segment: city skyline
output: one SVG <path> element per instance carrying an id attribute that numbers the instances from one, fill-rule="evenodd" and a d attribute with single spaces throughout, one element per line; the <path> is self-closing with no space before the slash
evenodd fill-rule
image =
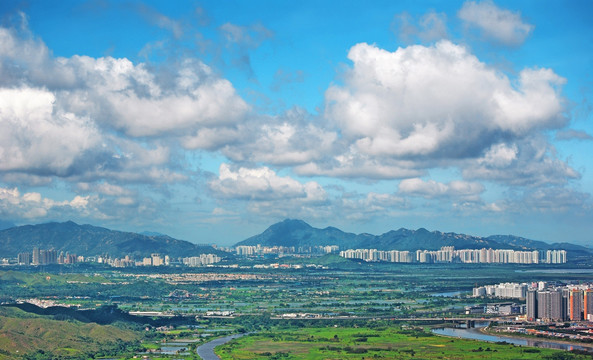
<path id="1" fill-rule="evenodd" d="M 589 154 L 593 149 L 592 99 L 593 27 L 588 16 L 593 8 L 591 1 L 524 1 L 376 2 L 369 6 L 357 1 L 281 3 L 271 1 L 175 3 L 153 1 L 102 1 L 19 1 L 0 4 L 0 148 L 0 219 L 19 225 L 69 220 L 126 231 L 154 231 L 196 243 L 234 244 L 285 218 L 300 218 L 318 227 L 335 226 L 347 232 L 380 234 L 396 228 L 419 228 L 481 236 L 511 234 L 535 240 L 591 245 L 593 176 Z"/>

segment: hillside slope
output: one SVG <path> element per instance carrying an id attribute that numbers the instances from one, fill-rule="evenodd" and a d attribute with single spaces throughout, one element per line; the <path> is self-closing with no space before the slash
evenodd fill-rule
<path id="1" fill-rule="evenodd" d="M 175 239 L 165 235 L 151 236 L 128 232 L 117 231 L 90 225 L 79 225 L 71 221 L 63 223 L 49 223 L 14 227 L 0 231 L 0 251 L 6 256 L 16 257 L 19 252 L 31 252 L 35 246 L 40 249 L 53 249 L 85 256 L 108 254 L 111 256 L 120 257 L 131 255 L 135 257 L 146 257 L 153 253 L 175 257 L 197 256 L 204 253 L 213 253 L 223 257 L 228 254 L 219 251 L 210 246 L 197 245 L 187 241 Z"/>

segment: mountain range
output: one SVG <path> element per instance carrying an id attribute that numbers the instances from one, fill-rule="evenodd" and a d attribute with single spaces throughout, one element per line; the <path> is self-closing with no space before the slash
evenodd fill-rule
<path id="1" fill-rule="evenodd" d="M 568 243 L 556 243 L 552 244 L 511 235 L 496 235 L 485 237 L 435 231 L 429 231 L 423 228 L 412 230 L 402 228 L 390 231 L 380 235 L 347 233 L 335 227 L 315 228 L 301 220 L 287 219 L 271 226 L 262 233 L 239 242 L 234 246 L 247 245 L 278 246 L 301 248 L 319 246 L 338 245 L 340 249 L 353 249 L 372 248 L 380 250 L 437 250 L 444 246 L 453 246 L 458 249 L 479 249 L 484 248 L 526 250 L 541 250 L 564 249 L 574 256 L 593 255 L 592 249 Z M 218 250 L 208 245 L 199 245 L 158 233 L 150 232 L 138 233 L 117 231 L 90 225 L 80 225 L 70 221 L 62 223 L 53 222 L 35 225 L 15 226 L 0 231 L 0 257 L 16 257 L 19 252 L 31 252 L 35 246 L 40 249 L 53 249 L 85 256 L 108 254 L 113 257 L 121 257 L 131 255 L 136 258 L 146 257 L 153 253 L 175 257 L 198 256 L 205 253 L 217 254 L 222 257 L 228 257 L 229 253 Z"/>
<path id="2" fill-rule="evenodd" d="M 220 256 L 228 256 L 228 253 L 223 252 L 208 245 L 198 245 L 188 241 L 180 240 L 164 235 L 145 235 L 136 233 L 117 231 L 90 225 L 81 225 L 70 221 L 62 223 L 54 222 L 36 225 L 17 226 L 6 229 L 0 231 L 0 256 L 16 257 L 19 252 L 31 252 L 35 246 L 40 249 L 54 249 L 58 251 L 69 252 L 77 255 L 90 256 L 108 254 L 113 257 L 123 257 L 128 254 L 136 258 L 148 257 L 153 253 L 175 257 L 181 257 L 198 256 L 205 253 L 210 254 L 216 254 Z"/>
<path id="3" fill-rule="evenodd" d="M 251 237 L 236 244 L 234 246 L 249 245 L 302 247 L 337 245 L 342 249 L 356 249 L 371 248 L 381 250 L 437 250 L 444 246 L 453 246 L 458 249 L 479 249 L 483 248 L 525 250 L 543 250 L 562 249 L 572 252 L 580 252 L 591 253 L 590 249 L 582 246 L 566 243 L 557 243 L 551 244 L 541 241 L 533 240 L 511 235 L 496 235 L 484 237 L 453 233 L 445 233 L 438 231 L 429 231 L 423 228 L 412 230 L 402 228 L 379 235 L 346 233 L 334 227 L 327 227 L 323 229 L 315 228 L 301 220 L 288 219 L 271 226 L 262 233 Z"/>

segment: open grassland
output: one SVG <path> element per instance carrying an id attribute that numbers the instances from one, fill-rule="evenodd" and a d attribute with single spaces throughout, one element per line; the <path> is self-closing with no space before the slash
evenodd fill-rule
<path id="1" fill-rule="evenodd" d="M 360 328 L 331 328 L 315 328 L 292 330 L 281 330 L 255 334 L 238 339 L 220 347 L 216 351 L 223 360 L 240 359 L 307 359 L 315 360 L 362 359 L 565 359 L 589 359 L 591 358 L 555 350 L 520 347 L 507 344 L 489 343 L 435 336 L 420 329 L 404 329 L 397 327 L 389 327 L 376 329 Z"/>

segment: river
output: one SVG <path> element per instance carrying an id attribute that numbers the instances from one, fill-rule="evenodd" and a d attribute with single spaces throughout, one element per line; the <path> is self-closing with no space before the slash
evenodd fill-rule
<path id="1" fill-rule="evenodd" d="M 487 325 L 487 323 L 476 323 L 476 328 L 472 328 L 468 329 L 464 328 L 449 328 L 433 329 L 432 332 L 439 335 L 469 339 L 491 342 L 506 342 L 516 345 L 564 350 L 582 350 L 590 352 L 593 352 L 593 348 L 576 345 L 548 340 L 540 340 L 521 338 L 492 335 L 483 333 L 479 330 Z"/>
<path id="2" fill-rule="evenodd" d="M 197 348 L 197 354 L 204 360 L 221 360 L 214 352 L 214 348 L 218 346 L 226 343 L 234 339 L 247 335 L 248 334 L 237 334 L 233 335 L 227 336 L 215 339 L 204 344 L 198 347 Z"/>

